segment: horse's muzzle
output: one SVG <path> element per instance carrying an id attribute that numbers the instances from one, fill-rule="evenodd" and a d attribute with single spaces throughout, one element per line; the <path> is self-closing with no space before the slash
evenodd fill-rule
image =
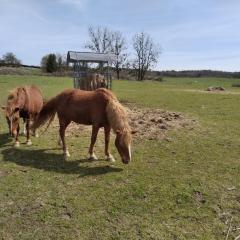
<path id="1" fill-rule="evenodd" d="M 122 162 L 125 164 L 128 164 L 130 161 L 131 160 L 123 159 L 122 158 Z"/>

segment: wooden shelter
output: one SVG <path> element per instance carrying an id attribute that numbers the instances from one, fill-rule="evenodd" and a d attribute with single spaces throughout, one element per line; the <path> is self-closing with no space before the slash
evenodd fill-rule
<path id="1" fill-rule="evenodd" d="M 90 89 L 89 86 L 92 75 L 94 77 L 96 81 L 102 77 L 101 75 L 105 76 L 104 77 L 104 83 L 105 81 L 104 87 L 111 89 L 112 87 L 112 76 L 110 71 L 110 67 L 113 62 L 117 59 L 116 55 L 111 53 L 104 54 L 104 53 L 82 52 L 69 51 L 67 55 L 67 62 L 68 64 L 72 63 L 73 65 L 73 74 L 74 88 L 78 88 L 84 90 L 93 90 L 99 87 L 99 84 L 95 84 L 93 88 L 92 84 Z M 93 74 L 93 72 L 91 72 L 89 67 L 89 63 L 97 63 L 99 67 L 97 74 Z"/>

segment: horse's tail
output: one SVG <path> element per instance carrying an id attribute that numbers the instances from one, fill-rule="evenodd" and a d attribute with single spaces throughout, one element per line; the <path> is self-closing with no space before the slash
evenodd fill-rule
<path id="1" fill-rule="evenodd" d="M 48 124 L 45 130 L 44 129 L 44 133 L 48 128 L 54 119 L 55 115 L 57 111 L 57 108 L 58 96 L 55 97 L 44 103 L 43 107 L 42 108 L 34 122 L 32 126 L 33 129 L 36 129 L 40 127 L 46 123 L 48 120 Z"/>

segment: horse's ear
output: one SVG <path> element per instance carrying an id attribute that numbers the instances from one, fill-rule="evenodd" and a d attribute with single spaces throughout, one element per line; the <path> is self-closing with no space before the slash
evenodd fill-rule
<path id="1" fill-rule="evenodd" d="M 131 134 L 134 134 L 138 132 L 137 130 L 131 130 Z"/>

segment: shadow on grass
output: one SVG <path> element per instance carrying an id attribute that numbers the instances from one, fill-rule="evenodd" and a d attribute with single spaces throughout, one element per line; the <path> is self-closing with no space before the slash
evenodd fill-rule
<path id="1" fill-rule="evenodd" d="M 93 176 L 105 174 L 113 172 L 121 172 L 123 169 L 109 166 L 81 166 L 81 163 L 87 162 L 91 163 L 91 160 L 83 159 L 77 160 L 75 161 L 65 160 L 62 154 L 51 153 L 47 152 L 51 149 L 43 149 L 39 150 L 15 148 L 9 148 L 2 151 L 3 159 L 5 161 L 13 162 L 19 165 L 24 166 L 31 167 L 48 171 L 51 171 L 59 173 L 70 174 L 78 174 L 82 177 L 89 176 Z"/>
<path id="2" fill-rule="evenodd" d="M 8 134 L 10 133 L 2 133 L 4 134 L 0 134 L 0 147 L 3 147 L 10 144 L 12 141 L 12 137 Z"/>

